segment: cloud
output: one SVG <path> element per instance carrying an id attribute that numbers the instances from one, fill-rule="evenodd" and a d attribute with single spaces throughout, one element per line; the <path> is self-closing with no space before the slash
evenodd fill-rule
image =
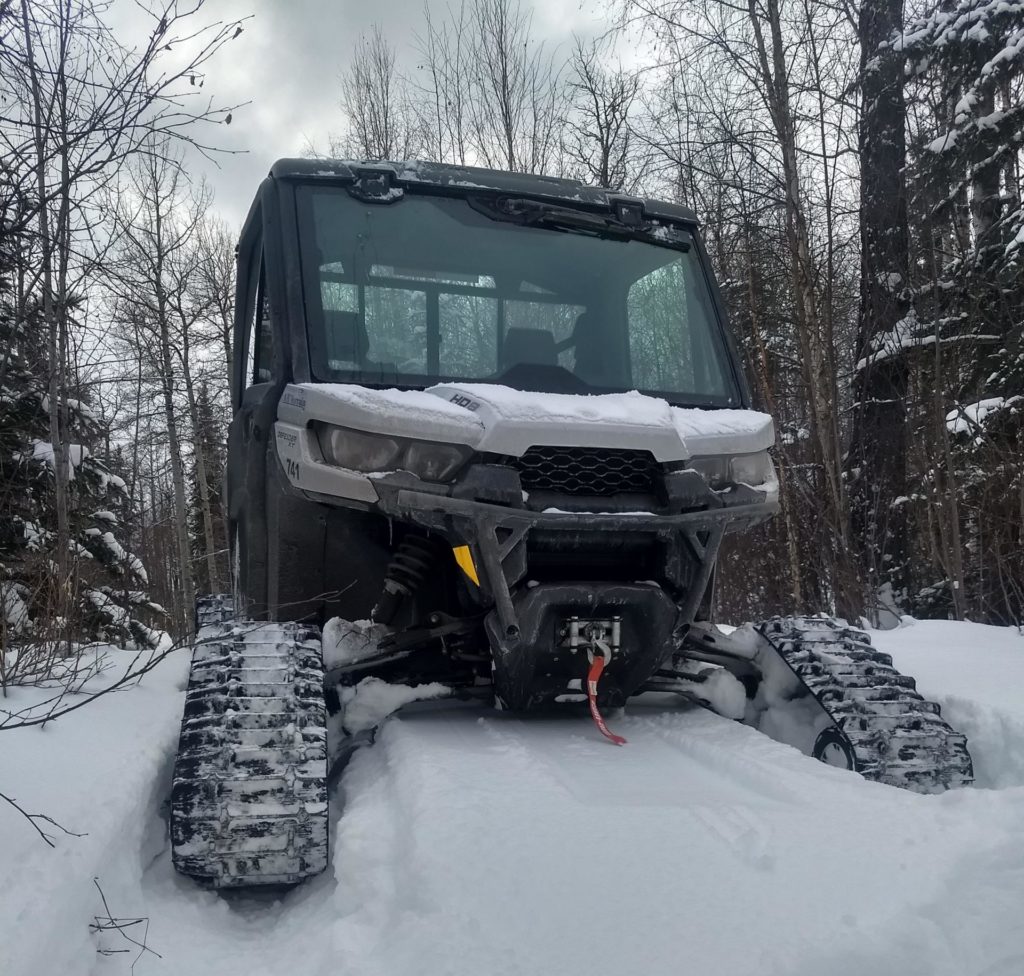
<path id="1" fill-rule="evenodd" d="M 224 151 L 211 162 L 192 152 L 189 165 L 193 176 L 204 174 L 215 193 L 215 207 L 234 230 L 239 229 L 257 187 L 276 158 L 301 154 L 308 142 L 324 147 L 329 133 L 343 130 L 343 115 L 339 104 L 341 75 L 357 38 L 378 23 L 398 52 L 400 63 L 411 71 L 415 60 L 415 35 L 422 22 L 422 0 L 278 0 L 207 0 L 200 15 L 204 20 L 241 18 L 252 14 L 242 35 L 224 48 L 209 67 L 204 91 L 213 95 L 218 104 L 248 103 L 233 113 L 232 124 L 203 132 L 201 136 Z M 570 46 L 572 32 L 594 36 L 609 25 L 600 0 L 533 0 L 534 31 L 546 44 Z M 448 0 L 428 0 L 432 9 L 442 17 Z"/>

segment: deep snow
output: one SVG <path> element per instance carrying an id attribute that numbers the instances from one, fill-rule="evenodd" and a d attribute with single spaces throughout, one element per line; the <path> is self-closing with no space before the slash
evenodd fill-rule
<path id="1" fill-rule="evenodd" d="M 968 624 L 922 623 L 873 636 L 970 737 L 981 787 L 928 798 L 867 782 L 820 764 L 744 726 L 672 700 L 644 702 L 608 719 L 630 741 L 622 750 L 610 747 L 584 718 L 525 719 L 448 703 L 429 703 L 387 721 L 375 745 L 357 751 L 337 787 L 333 869 L 292 892 L 223 896 L 201 891 L 171 870 L 163 817 L 187 661 L 178 653 L 140 685 L 108 697 L 45 728 L 8 732 L 0 740 L 0 789 L 89 836 L 58 838 L 52 851 L 8 808 L 0 807 L 0 973 L 10 976 L 128 973 L 134 955 L 101 956 L 87 926 L 101 906 L 92 879 L 98 876 L 115 915 L 149 918 L 148 954 L 135 965 L 137 974 L 311 974 L 530 974 L 677 974 L 829 976 L 1018 976 L 1024 972 L 1024 674 L 1024 638 L 1012 630 Z M 14 701 L 19 708 L 39 692 L 21 690 Z M 102 946 L 128 949 L 106 933 Z"/>

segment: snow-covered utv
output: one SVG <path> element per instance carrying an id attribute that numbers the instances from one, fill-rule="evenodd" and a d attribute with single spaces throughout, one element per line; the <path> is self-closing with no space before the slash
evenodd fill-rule
<path id="1" fill-rule="evenodd" d="M 327 856 L 328 711 L 348 730 L 345 708 L 372 690 L 378 703 L 440 694 L 487 699 L 506 709 L 588 708 L 602 733 L 620 743 L 600 714 L 647 690 L 677 692 L 762 728 L 817 757 L 887 783 L 930 792 L 971 782 L 966 744 L 862 633 L 828 618 L 779 618 L 726 635 L 708 624 L 716 558 L 724 533 L 756 525 L 778 508 L 771 418 L 753 410 L 694 213 L 675 204 L 631 197 L 565 180 L 438 165 L 281 160 L 258 191 L 239 243 L 227 482 L 236 596 L 203 600 L 172 796 L 172 841 L 177 869 L 216 887 L 292 882 L 324 869 Z M 373 621 L 346 633 L 336 621 Z"/>

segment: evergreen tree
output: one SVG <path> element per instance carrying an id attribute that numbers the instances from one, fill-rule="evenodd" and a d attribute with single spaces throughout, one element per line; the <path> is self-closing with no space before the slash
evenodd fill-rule
<path id="1" fill-rule="evenodd" d="M 966 614 L 1007 623 L 1024 619 L 1024 359 L 1024 291 L 1021 286 L 1024 257 L 1024 223 L 1019 166 L 1024 140 L 1024 2 L 1020 0 L 964 0 L 939 4 L 908 24 L 892 45 L 907 58 L 907 72 L 921 105 L 938 107 L 921 113 L 910 147 L 917 275 L 916 314 L 907 318 L 893 346 L 921 350 L 917 366 L 925 405 L 914 440 L 933 443 L 919 490 L 937 500 L 934 533 L 922 524 L 919 557 L 931 548 L 941 553 L 947 578 L 923 589 L 914 612 Z"/>
<path id="2" fill-rule="evenodd" d="M 69 398 L 66 407 L 72 469 L 70 500 L 71 547 L 68 578 L 59 579 L 55 557 L 54 450 L 49 438 L 49 407 L 46 384 L 45 354 L 40 347 L 39 309 L 32 296 L 19 293 L 17 272 L 28 256 L 29 238 L 20 232 L 18 216 L 26 205 L 5 183 L 0 210 L 0 508 L 5 514 L 0 523 L 0 634 L 4 652 L 25 640 L 103 641 L 156 647 L 166 636 L 152 626 L 161 614 L 145 593 L 148 580 L 144 566 L 118 539 L 121 514 L 128 506 L 126 483 L 96 456 L 103 437 L 95 414 L 82 399 Z M 68 607 L 69 618 L 55 620 L 53 607 Z"/>

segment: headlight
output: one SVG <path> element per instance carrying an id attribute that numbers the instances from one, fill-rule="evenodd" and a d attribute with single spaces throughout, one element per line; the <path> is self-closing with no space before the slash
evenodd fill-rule
<path id="1" fill-rule="evenodd" d="M 318 430 L 319 442 L 325 458 L 334 464 L 353 470 L 366 472 L 394 470 L 402 451 L 401 444 L 394 438 L 326 425 Z"/>
<path id="2" fill-rule="evenodd" d="M 451 479 L 461 466 L 468 454 L 467 449 L 458 445 L 421 441 L 408 441 L 405 450 L 402 462 L 400 466 L 426 481 L 443 482 Z"/>
<path id="3" fill-rule="evenodd" d="M 367 473 L 406 470 L 425 481 L 442 482 L 450 480 L 473 452 L 468 446 L 388 436 L 353 430 L 332 425 L 318 424 L 316 428 L 320 447 L 327 462 L 351 470 Z"/>
<path id="4" fill-rule="evenodd" d="M 731 456 L 696 457 L 691 459 L 686 463 L 687 467 L 698 471 L 713 488 L 720 488 L 732 484 L 743 484 L 758 488 L 775 483 L 776 477 L 768 451 L 762 451 L 757 453 Z"/>
<path id="5" fill-rule="evenodd" d="M 730 462 L 731 480 L 736 483 L 757 487 L 774 479 L 774 470 L 767 450 L 755 454 L 739 455 L 732 458 Z"/>

